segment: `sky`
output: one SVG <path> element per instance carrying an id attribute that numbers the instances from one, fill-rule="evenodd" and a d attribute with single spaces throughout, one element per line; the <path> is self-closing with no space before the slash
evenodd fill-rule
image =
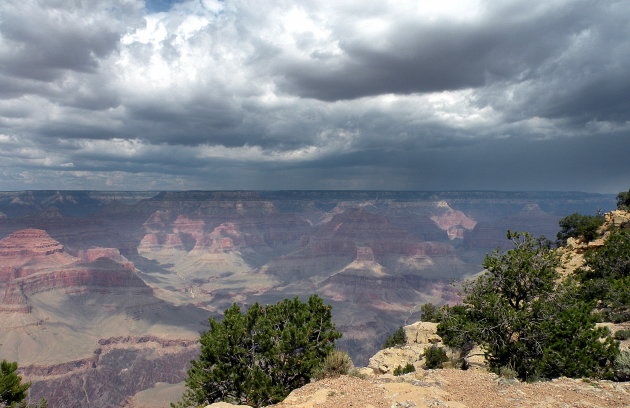
<path id="1" fill-rule="evenodd" d="M 242 0 L 1 0 L 0 5 L 0 190 L 53 189 L 134 190 L 246 189 L 499 190 L 549 190 L 615 193 L 630 188 L 630 0 L 351 0 L 254 1 Z"/>

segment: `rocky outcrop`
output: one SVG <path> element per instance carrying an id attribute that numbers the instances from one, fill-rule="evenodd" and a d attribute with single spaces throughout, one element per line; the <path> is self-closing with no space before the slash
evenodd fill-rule
<path id="1" fill-rule="evenodd" d="M 387 348 L 378 352 L 369 360 L 368 367 L 372 369 L 374 373 L 378 375 L 385 374 L 392 374 L 397 367 L 403 367 L 411 363 L 417 370 L 421 369 L 424 362 L 424 351 L 432 345 L 441 345 L 441 339 L 436 333 L 437 324 L 429 322 L 419 322 L 404 327 L 406 339 L 406 344 L 400 347 Z"/>
<path id="2" fill-rule="evenodd" d="M 630 228 L 630 211 L 622 210 L 616 210 L 604 214 L 604 222 L 599 229 L 600 236 L 592 241 L 586 242 L 579 238 L 569 237 L 565 246 L 558 248 L 562 258 L 561 266 L 557 268 L 558 272 L 564 276 L 571 274 L 577 269 L 583 267 L 585 262 L 584 255 L 590 250 L 603 246 L 610 233 L 611 230 L 618 229 Z"/>
<path id="3" fill-rule="evenodd" d="M 464 356 L 459 350 L 454 350 L 444 346 L 441 338 L 437 333 L 437 323 L 427 322 L 418 322 L 410 325 L 404 326 L 404 330 L 406 339 L 406 343 L 399 347 L 387 348 L 379 351 L 369 360 L 368 367 L 372 370 L 374 375 L 392 374 L 397 367 L 403 367 L 410 363 L 418 371 L 422 370 L 425 363 L 424 353 L 426 349 L 434 345 L 445 349 L 448 357 L 452 360 L 465 357 L 468 365 L 472 368 L 486 367 L 482 351 L 478 346 Z"/>
<path id="4" fill-rule="evenodd" d="M 613 226 L 620 228 L 624 228 L 626 229 L 630 228 L 630 211 L 624 210 L 615 210 L 605 214 L 606 223 Z"/>

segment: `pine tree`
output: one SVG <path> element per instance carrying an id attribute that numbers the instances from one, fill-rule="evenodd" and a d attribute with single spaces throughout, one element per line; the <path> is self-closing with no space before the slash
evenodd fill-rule
<path id="1" fill-rule="evenodd" d="M 334 350 L 334 341 L 342 336 L 332 322 L 331 307 L 324 305 L 322 299 L 314 295 L 305 303 L 296 298 L 286 299 L 274 305 L 262 306 L 256 303 L 243 313 L 236 304 L 227 309 L 222 320 L 209 319 L 210 329 L 201 336 L 201 353 L 197 360 L 192 361 L 186 382 L 187 389 L 181 402 L 172 406 L 177 407 L 197 406 L 222 401 L 259 407 L 281 401 L 294 389 L 306 384 L 327 355 Z"/>
<path id="2" fill-rule="evenodd" d="M 611 338 L 606 336 L 606 328 L 595 328 L 596 318 L 591 312 L 595 303 L 579 300 L 579 289 L 571 278 L 559 284 L 556 269 L 560 258 L 544 239 L 535 239 L 525 233 L 508 233 L 508 237 L 516 247 L 502 254 L 497 251 L 487 256 L 483 264 L 487 272 L 467 285 L 463 308 L 446 308 L 442 321 L 437 328 L 447 346 L 459 346 L 473 342 L 483 346 L 490 367 L 497 371 L 509 366 L 520 379 L 530 380 L 541 378 L 592 376 L 605 377 L 610 375 L 613 361 L 618 353 L 618 344 Z"/>
<path id="3" fill-rule="evenodd" d="M 610 321 L 619 322 L 630 320 L 630 231 L 626 230 L 611 231 L 603 246 L 592 249 L 585 254 L 585 265 L 576 271 L 577 278 L 581 283 L 581 296 L 588 301 L 597 301 L 600 309 Z"/>
<path id="4" fill-rule="evenodd" d="M 400 346 L 404 345 L 406 342 L 406 337 L 405 332 L 402 326 L 401 326 L 389 336 L 386 339 L 383 345 L 383 348 L 388 348 Z"/>
<path id="5" fill-rule="evenodd" d="M 10 407 L 19 403 L 26 398 L 27 391 L 31 384 L 29 383 L 21 384 L 22 377 L 17 374 L 17 362 L 8 362 L 5 360 L 0 361 L 0 406 L 6 406 Z"/>

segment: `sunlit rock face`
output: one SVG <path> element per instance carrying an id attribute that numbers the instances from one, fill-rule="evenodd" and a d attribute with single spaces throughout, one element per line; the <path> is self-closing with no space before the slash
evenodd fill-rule
<path id="1" fill-rule="evenodd" d="M 197 352 L 196 342 L 210 315 L 217 315 L 232 304 L 272 303 L 284 298 L 317 293 L 332 305 L 335 322 L 344 335 L 337 346 L 350 352 L 355 363 L 363 366 L 394 329 L 413 316 L 421 303 L 456 303 L 459 295 L 450 282 L 479 272 L 484 253 L 505 245 L 505 229 L 523 230 L 554 237 L 559 218 L 574 212 L 588 213 L 614 206 L 614 197 L 573 193 L 291 191 L 276 192 L 47 192 L 0 192 L 0 250 L 0 357 L 19 361 L 25 376 L 33 382 L 33 397 L 47 396 L 53 407 L 89 406 L 98 408 L 131 404 L 132 396 L 149 389 L 181 390 L 164 383 L 179 383 L 184 377 L 187 363 Z"/>
<path id="2" fill-rule="evenodd" d="M 449 206 L 447 202 L 444 201 L 437 203 L 436 207 L 446 210 L 430 217 L 433 222 L 442 230 L 446 232 L 448 237 L 450 240 L 457 239 L 464 239 L 464 232 L 472 230 L 476 226 L 477 222 L 467 216 L 461 211 L 454 210 Z"/>
<path id="3" fill-rule="evenodd" d="M 26 229 L 13 232 L 7 237 L 0 240 L 0 262 L 3 267 L 14 267 L 18 268 L 32 263 L 31 269 L 33 266 L 42 267 L 48 265 L 62 265 L 72 263 L 76 259 L 65 253 L 63 245 L 50 237 L 46 231 L 38 229 Z M 1 277 L 0 281 L 5 281 Z"/>

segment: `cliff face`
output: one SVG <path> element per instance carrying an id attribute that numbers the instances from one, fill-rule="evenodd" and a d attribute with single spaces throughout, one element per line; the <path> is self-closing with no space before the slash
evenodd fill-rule
<path id="1" fill-rule="evenodd" d="M 197 332 L 205 315 L 195 311 L 186 315 L 153 296 L 153 290 L 138 277 L 136 267 L 115 248 L 91 248 L 79 251 L 73 256 L 66 252 L 64 246 L 42 229 L 28 229 L 14 232 L 0 241 L 0 344 L 3 358 L 19 359 L 21 374 L 33 382 L 30 393 L 33 398 L 46 397 L 51 407 L 107 407 L 119 405 L 127 396 L 152 386 L 158 381 L 177 383 L 183 380 L 188 362 L 197 354 Z M 197 321 L 191 328 L 190 316 Z M 172 338 L 184 334 L 190 338 Z"/>
<path id="2" fill-rule="evenodd" d="M 6 309 L 11 305 L 27 306 L 29 297 L 39 293 L 58 289 L 69 290 L 79 288 L 86 290 L 105 290 L 112 287 L 133 288 L 150 293 L 151 289 L 135 275 L 133 263 L 127 262 L 119 263 L 114 260 L 124 261 L 117 249 L 96 248 L 81 253 L 83 259 L 71 256 L 65 252 L 63 245 L 49 236 L 46 231 L 35 229 L 15 231 L 0 241 L 0 289 L 3 289 L 3 295 L 0 299 L 0 308 Z M 30 312 L 29 307 L 13 308 L 14 311 Z"/>

